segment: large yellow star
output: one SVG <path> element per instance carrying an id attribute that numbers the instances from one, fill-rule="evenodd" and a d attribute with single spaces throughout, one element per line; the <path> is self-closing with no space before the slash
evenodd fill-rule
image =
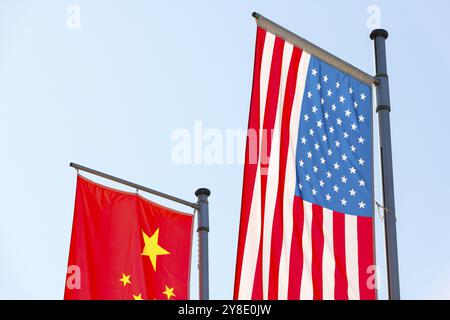
<path id="1" fill-rule="evenodd" d="M 163 292 L 161 292 L 167 296 L 167 300 L 170 300 L 171 296 L 175 297 L 177 296 L 173 293 L 174 289 L 175 288 L 169 288 L 166 284 L 165 287 L 166 290 Z"/>
<path id="2" fill-rule="evenodd" d="M 145 245 L 141 255 L 149 257 L 153 267 L 153 268 L 156 273 L 156 268 L 157 256 L 160 255 L 166 255 L 171 253 L 161 247 L 158 243 L 159 231 L 159 227 L 151 237 L 149 237 L 143 230 L 142 232 Z"/>
<path id="3" fill-rule="evenodd" d="M 139 295 L 133 295 L 134 300 L 143 300 L 142 295 L 140 292 Z"/>
<path id="4" fill-rule="evenodd" d="M 131 275 L 126 276 L 123 272 L 122 277 L 119 281 L 123 282 L 123 286 L 126 286 L 127 284 L 131 284 L 131 283 L 130 279 Z"/>

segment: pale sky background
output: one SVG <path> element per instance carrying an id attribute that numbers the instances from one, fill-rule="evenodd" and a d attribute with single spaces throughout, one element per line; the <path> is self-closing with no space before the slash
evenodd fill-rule
<path id="1" fill-rule="evenodd" d="M 73 161 L 195 202 L 194 191 L 199 187 L 210 187 L 210 276 L 211 298 L 229 300 L 232 296 L 242 183 L 243 165 L 176 165 L 171 158 L 171 136 L 175 129 L 184 128 L 193 132 L 194 121 L 199 120 L 205 129 L 246 129 L 248 119 L 256 25 L 250 14 L 255 10 L 366 71 L 373 74 L 373 50 L 367 25 L 367 8 L 374 3 L 381 8 L 381 23 L 391 34 L 387 42 L 392 108 L 392 124 L 401 285 L 402 298 L 411 299 L 450 298 L 450 213 L 445 204 L 450 197 L 449 148 L 449 125 L 450 109 L 447 104 L 450 48 L 450 2 L 443 1 L 274 1 L 196 1 L 0 0 L 0 299 L 59 299 L 63 297 L 75 191 L 76 173 L 67 165 Z M 380 298 L 386 298 L 384 250 L 382 222 L 377 216 L 377 255 L 380 279 Z M 72 4 L 81 7 L 81 29 L 71 31 L 67 26 L 67 6 Z M 195 246 L 192 268 L 192 298 L 198 298 Z M 378 182 L 377 200 L 381 201 Z"/>

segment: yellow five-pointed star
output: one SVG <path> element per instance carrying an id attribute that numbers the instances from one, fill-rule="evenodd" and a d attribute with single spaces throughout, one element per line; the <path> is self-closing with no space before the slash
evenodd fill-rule
<path id="1" fill-rule="evenodd" d="M 131 284 L 131 283 L 130 279 L 131 275 L 126 276 L 123 272 L 122 277 L 119 281 L 123 282 L 123 286 L 126 286 L 127 284 Z"/>
<path id="2" fill-rule="evenodd" d="M 133 295 L 134 300 L 143 300 L 142 295 L 140 292 L 139 295 Z"/>
<path id="3" fill-rule="evenodd" d="M 153 267 L 154 271 L 156 271 L 156 267 L 157 257 L 159 255 L 166 255 L 171 253 L 161 247 L 158 243 L 159 231 L 159 227 L 151 237 L 149 237 L 143 230 L 142 232 L 145 245 L 141 255 L 149 257 Z"/>
<path id="4" fill-rule="evenodd" d="M 175 288 L 170 288 L 166 285 L 165 284 L 165 288 L 166 290 L 162 293 L 165 294 L 167 296 L 167 300 L 170 300 L 171 296 L 175 297 L 177 296 L 173 293 L 174 289 Z"/>

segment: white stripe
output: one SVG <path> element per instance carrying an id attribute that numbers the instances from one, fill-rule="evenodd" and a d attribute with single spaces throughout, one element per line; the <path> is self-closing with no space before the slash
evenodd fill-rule
<path id="1" fill-rule="evenodd" d="M 264 215 L 263 242 L 262 271 L 263 269 L 263 299 L 268 299 L 270 263 L 272 236 L 272 230 L 275 206 L 276 204 L 279 179 L 280 151 L 280 137 L 282 117 L 285 93 L 287 79 L 293 48 L 291 44 L 285 42 L 283 53 L 279 92 L 276 114 L 274 125 L 269 162 L 265 203 Z M 267 131 L 268 139 L 269 139 L 271 133 Z"/>
<path id="2" fill-rule="evenodd" d="M 324 244 L 323 261 L 322 265 L 323 283 L 323 300 L 334 300 L 335 268 L 334 248 L 333 233 L 333 211 L 328 209 L 323 208 L 323 224 Z"/>
<path id="3" fill-rule="evenodd" d="M 258 165 L 255 180 L 251 208 L 250 210 L 246 238 L 244 244 L 244 250 L 241 270 L 241 274 L 238 299 L 251 299 L 253 290 L 254 279 L 260 243 L 261 217 L 261 192 L 260 165 Z M 264 117 L 266 98 L 272 58 L 275 36 L 267 32 L 265 39 L 262 60 L 260 78 L 260 129 L 262 126 Z M 259 151 L 261 148 L 261 140 L 262 130 L 260 130 L 259 137 Z M 260 151 L 259 157 L 262 156 Z"/>
<path id="4" fill-rule="evenodd" d="M 303 201 L 304 211 L 304 223 L 302 239 L 303 265 L 301 282 L 300 289 L 300 300 L 312 300 L 313 298 L 312 266 L 312 204 L 306 201 Z"/>
<path id="5" fill-rule="evenodd" d="M 295 95 L 294 97 L 290 122 L 289 142 L 289 146 L 287 158 L 284 190 L 283 213 L 283 235 L 280 261 L 279 278 L 278 299 L 285 301 L 288 297 L 290 258 L 291 247 L 293 228 L 293 205 L 296 187 L 296 160 L 297 142 L 302 102 L 310 58 L 310 55 L 303 51 L 301 58 L 298 71 Z M 300 270 L 293 270 L 292 272 L 298 273 Z"/>
<path id="6" fill-rule="evenodd" d="M 266 32 L 264 47 L 262 58 L 261 70 L 260 79 L 260 128 L 263 129 L 263 123 L 265 114 L 265 110 L 267 94 L 269 80 L 271 68 L 273 52 L 275 39 L 275 35 L 268 32 Z M 260 137 L 261 139 L 261 132 Z"/>
<path id="7" fill-rule="evenodd" d="M 348 285 L 348 296 L 349 300 L 359 300 L 359 285 L 358 262 L 358 248 L 357 225 L 357 216 L 346 214 L 345 217 L 345 239 L 346 261 L 346 266 Z"/>

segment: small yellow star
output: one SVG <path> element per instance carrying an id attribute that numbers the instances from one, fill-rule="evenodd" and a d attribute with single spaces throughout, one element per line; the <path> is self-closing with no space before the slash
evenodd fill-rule
<path id="1" fill-rule="evenodd" d="M 134 300 L 143 300 L 142 295 L 140 292 L 139 295 L 133 295 Z"/>
<path id="2" fill-rule="evenodd" d="M 170 300 L 171 296 L 175 297 L 177 296 L 173 293 L 174 289 L 175 288 L 169 288 L 166 284 L 165 287 L 166 290 L 163 292 L 161 292 L 167 296 L 167 300 Z"/>
<path id="3" fill-rule="evenodd" d="M 163 248 L 158 244 L 159 232 L 159 227 L 151 237 L 150 237 L 143 231 L 142 231 L 144 243 L 145 245 L 141 255 L 149 257 L 153 267 L 153 268 L 156 273 L 156 268 L 157 256 L 160 255 L 166 255 L 171 253 L 169 252 Z"/>
<path id="4" fill-rule="evenodd" d="M 131 283 L 130 279 L 131 275 L 126 276 L 123 272 L 122 277 L 119 281 L 123 282 L 123 284 L 124 288 L 127 284 L 131 284 Z"/>

